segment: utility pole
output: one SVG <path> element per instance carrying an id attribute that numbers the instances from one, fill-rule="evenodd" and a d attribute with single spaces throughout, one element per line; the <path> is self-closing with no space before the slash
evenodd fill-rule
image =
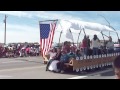
<path id="1" fill-rule="evenodd" d="M 4 45 L 6 45 L 6 22 L 7 16 L 5 14 L 5 19 L 4 20 L 5 26 L 4 37 Z"/>

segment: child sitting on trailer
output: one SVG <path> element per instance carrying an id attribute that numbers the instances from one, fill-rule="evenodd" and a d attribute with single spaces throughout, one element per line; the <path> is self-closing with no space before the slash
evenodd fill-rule
<path id="1" fill-rule="evenodd" d="M 57 66 L 59 63 L 61 56 L 61 50 L 58 46 L 57 51 L 57 53 L 55 57 L 52 59 L 54 59 L 51 63 L 48 68 L 50 71 L 57 72 L 59 71 L 57 67 Z"/>
<path id="2" fill-rule="evenodd" d="M 65 50 L 62 51 L 62 53 L 59 64 L 58 65 L 59 72 L 63 73 L 65 70 L 64 65 L 65 67 L 66 62 L 67 63 L 69 64 L 70 60 L 70 58 L 74 58 L 75 60 L 75 51 L 72 46 L 70 49 L 70 52 L 68 52 Z"/>
<path id="3" fill-rule="evenodd" d="M 46 67 L 46 71 L 48 71 L 49 65 L 51 64 L 55 57 L 57 53 L 56 52 L 56 48 L 52 48 L 54 49 L 50 50 L 48 54 L 50 55 L 50 58 L 48 62 Z"/>

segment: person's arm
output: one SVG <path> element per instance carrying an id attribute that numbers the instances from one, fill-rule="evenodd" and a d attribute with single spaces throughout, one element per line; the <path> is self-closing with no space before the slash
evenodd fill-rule
<path id="1" fill-rule="evenodd" d="M 112 44 L 112 48 L 114 48 L 114 42 L 110 43 Z"/>
<path id="2" fill-rule="evenodd" d="M 56 59 L 58 56 L 58 54 L 57 54 L 51 58 L 54 60 L 56 60 Z"/>
<path id="3" fill-rule="evenodd" d="M 100 39 L 98 39 L 99 44 L 100 43 Z"/>

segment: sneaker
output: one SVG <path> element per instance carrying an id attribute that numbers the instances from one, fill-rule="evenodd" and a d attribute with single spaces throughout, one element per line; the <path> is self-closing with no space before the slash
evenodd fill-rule
<path id="1" fill-rule="evenodd" d="M 56 71 L 52 70 L 53 73 L 56 73 Z"/>
<path id="2" fill-rule="evenodd" d="M 62 71 L 58 70 L 55 72 L 59 73 Z"/>
<path id="3" fill-rule="evenodd" d="M 48 71 L 48 68 L 46 68 L 46 71 Z"/>
<path id="4" fill-rule="evenodd" d="M 64 73 L 63 69 L 60 73 Z"/>

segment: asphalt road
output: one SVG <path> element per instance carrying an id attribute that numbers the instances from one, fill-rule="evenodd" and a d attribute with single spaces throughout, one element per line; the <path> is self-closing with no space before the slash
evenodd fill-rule
<path id="1" fill-rule="evenodd" d="M 71 72 L 62 74 L 58 73 L 55 73 L 47 71 L 46 73 L 45 68 L 46 65 L 43 64 L 42 59 L 41 57 L 28 57 L 26 58 L 0 58 L 0 79 L 115 79 L 114 73 L 112 68 L 108 68 L 95 71 L 90 71 L 86 73 L 87 72 L 81 73 Z"/>

